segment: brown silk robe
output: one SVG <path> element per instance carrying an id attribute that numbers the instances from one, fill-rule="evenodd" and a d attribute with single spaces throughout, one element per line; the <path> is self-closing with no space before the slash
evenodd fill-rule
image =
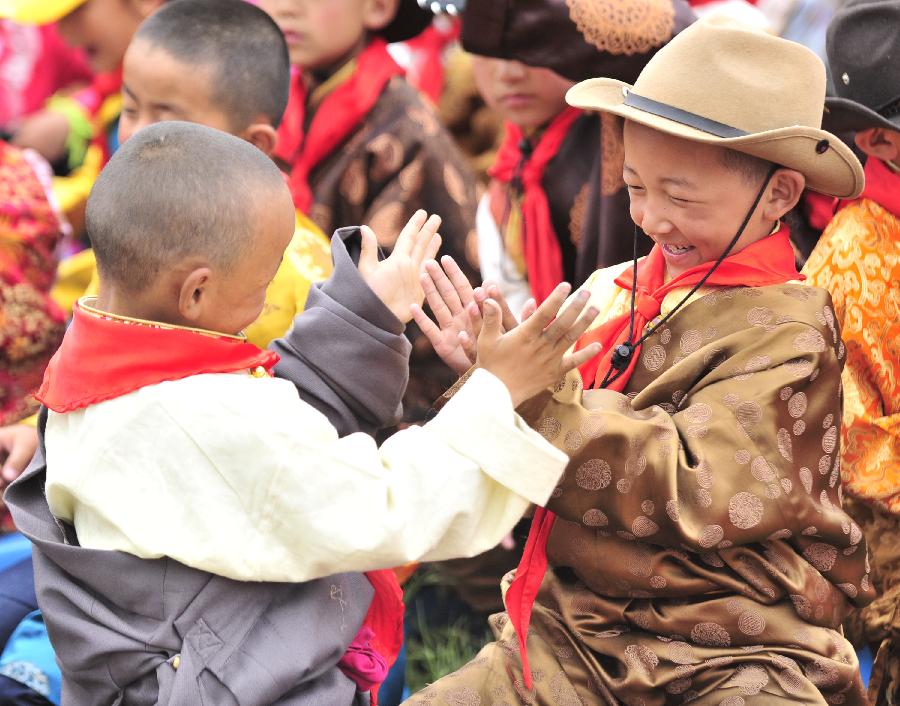
<path id="1" fill-rule="evenodd" d="M 583 391 L 577 373 L 521 408 L 524 417 L 572 459 L 548 507 L 559 516 L 548 545 L 550 565 L 534 609 L 528 644 L 536 691 L 524 690 L 515 635 L 504 613 L 492 619 L 498 641 L 485 647 L 473 662 L 415 696 L 409 703 L 496 706 L 503 704 L 722 704 L 865 704 L 855 652 L 837 630 L 853 605 L 865 605 L 873 596 L 861 529 L 842 511 L 839 468 L 840 376 L 845 352 L 826 291 L 789 283 L 765 288 L 717 289 L 691 302 L 643 344 L 638 364 L 624 394 L 603 390 Z"/>
<path id="2" fill-rule="evenodd" d="M 381 239 L 380 244 L 387 254 L 403 226 L 418 208 L 441 216 L 442 254 L 451 255 L 474 283 L 479 282 L 475 226 L 476 198 L 474 177 L 464 157 L 437 118 L 435 112 L 403 78 L 394 78 L 387 86 L 361 127 L 339 148 L 312 171 L 309 180 L 314 199 L 309 216 L 326 234 L 341 226 L 368 224 Z M 427 340 L 413 323 L 406 331 L 413 345 L 410 367 L 410 381 L 404 401 L 404 422 L 414 422 L 424 419 L 433 402 L 456 378 L 436 355 Z"/>

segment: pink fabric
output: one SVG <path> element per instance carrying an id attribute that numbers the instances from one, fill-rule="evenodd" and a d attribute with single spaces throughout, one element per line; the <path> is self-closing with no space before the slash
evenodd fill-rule
<path id="1" fill-rule="evenodd" d="M 53 25 L 38 27 L 22 26 L 7 20 L 0 20 L 0 125 L 5 125 L 14 120 L 40 109 L 48 98 L 58 91 L 76 83 L 90 83 L 92 76 L 86 59 L 82 51 L 66 46 Z"/>
<path id="2" fill-rule="evenodd" d="M 385 659 L 370 645 L 375 636 L 373 631 L 368 626 L 364 625 L 349 646 L 346 652 L 337 665 L 345 675 L 355 683 L 359 692 L 368 692 L 383 683 L 387 676 L 389 667 Z"/>

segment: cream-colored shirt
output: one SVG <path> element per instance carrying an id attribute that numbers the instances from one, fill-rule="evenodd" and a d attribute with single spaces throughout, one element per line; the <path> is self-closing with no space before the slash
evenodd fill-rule
<path id="1" fill-rule="evenodd" d="M 563 471 L 568 459 L 516 416 L 506 387 L 492 374 L 479 369 L 439 414 L 426 425 L 397 433 L 380 448 L 364 433 L 340 438 L 325 416 L 300 400 L 291 382 L 242 374 L 208 374 L 156 385 L 67 414 L 50 413 L 46 431 L 47 497 L 53 515 L 74 525 L 83 547 L 118 550 L 146 558 L 170 557 L 189 566 L 234 579 L 301 582 L 340 572 L 386 568 L 417 560 L 436 560 L 475 555 L 496 545 L 520 519 L 530 503 L 545 504 Z"/>

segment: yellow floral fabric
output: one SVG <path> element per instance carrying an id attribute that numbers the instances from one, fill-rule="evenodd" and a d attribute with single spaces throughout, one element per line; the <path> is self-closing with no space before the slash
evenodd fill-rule
<path id="1" fill-rule="evenodd" d="M 245 332 L 249 341 L 262 348 L 266 347 L 270 341 L 284 335 L 289 329 L 295 316 L 304 310 L 311 284 L 328 279 L 333 269 L 329 240 L 316 225 L 298 211 L 294 236 L 285 252 L 282 262 L 273 280 L 268 287 L 263 311 L 259 317 Z M 58 283 L 53 291 L 54 299 L 71 315 L 72 306 L 81 296 L 98 294 L 99 282 L 95 258 L 92 251 L 87 250 L 60 264 Z"/>
<path id="2" fill-rule="evenodd" d="M 840 210 L 823 234 L 804 269 L 810 284 L 827 289 L 832 294 L 835 314 L 847 347 L 847 361 L 843 374 L 844 402 L 842 444 L 842 475 L 845 488 L 853 496 L 877 502 L 892 512 L 900 512 L 900 219 L 873 201 L 864 199 Z"/>

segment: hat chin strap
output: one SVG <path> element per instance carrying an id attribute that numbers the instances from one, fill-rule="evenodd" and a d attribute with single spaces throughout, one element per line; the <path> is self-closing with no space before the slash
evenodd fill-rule
<path id="1" fill-rule="evenodd" d="M 638 242 L 639 228 L 635 223 L 633 242 L 633 265 L 628 342 L 617 346 L 611 358 L 611 363 L 599 387 L 606 388 L 626 371 L 635 352 L 645 341 L 674 316 L 705 283 L 731 252 L 743 234 L 759 204 L 771 180 L 779 166 L 773 164 L 768 171 L 765 179 L 737 232 L 723 252 L 702 278 L 675 307 L 668 312 L 656 325 L 647 328 L 637 341 L 633 341 L 634 333 L 638 271 Z"/>

